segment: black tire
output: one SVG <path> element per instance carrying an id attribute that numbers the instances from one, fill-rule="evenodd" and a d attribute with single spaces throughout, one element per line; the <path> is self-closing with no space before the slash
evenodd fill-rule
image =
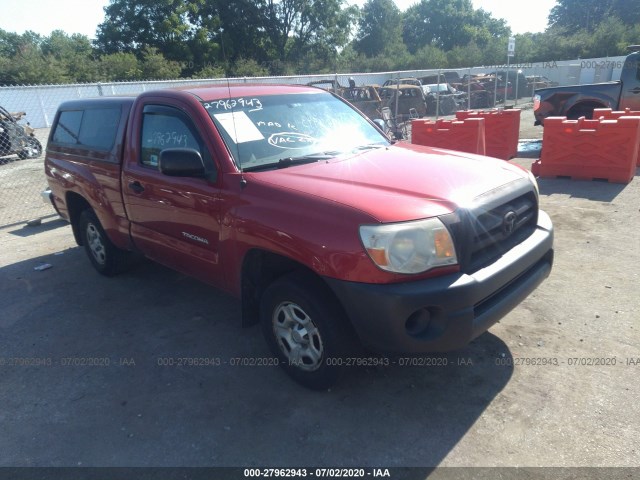
<path id="1" fill-rule="evenodd" d="M 441 99 L 440 104 L 440 114 L 444 116 L 447 116 L 452 114 L 456 112 L 457 111 L 457 107 L 455 101 L 451 98 L 444 98 L 446 99 Z"/>
<path id="2" fill-rule="evenodd" d="M 129 266 L 131 257 L 131 253 L 120 249 L 113 245 L 106 234 L 95 213 L 92 210 L 88 209 L 82 212 L 79 218 L 79 225 L 80 233 L 85 250 L 89 259 L 96 270 L 101 274 L 107 276 L 113 276 L 126 270 Z"/>
<path id="3" fill-rule="evenodd" d="M 27 146 L 22 151 L 17 154 L 20 159 L 37 158 L 42 154 L 43 149 L 41 144 L 35 137 L 31 137 L 27 139 Z"/>
<path id="4" fill-rule="evenodd" d="M 321 280 L 314 278 L 310 275 L 296 272 L 277 279 L 263 293 L 260 306 L 260 321 L 266 341 L 282 367 L 290 377 L 303 386 L 315 390 L 326 390 L 338 381 L 346 367 L 344 358 L 356 356 L 357 344 L 347 319 L 335 298 Z"/>
<path id="5" fill-rule="evenodd" d="M 585 117 L 587 119 L 592 119 L 593 115 L 594 108 L 605 108 L 601 106 L 578 106 L 571 109 L 567 114 L 567 119 L 572 120 L 576 120 L 581 117 Z"/>

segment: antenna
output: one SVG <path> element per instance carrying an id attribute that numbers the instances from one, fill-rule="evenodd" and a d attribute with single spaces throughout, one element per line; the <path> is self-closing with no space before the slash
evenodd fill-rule
<path id="1" fill-rule="evenodd" d="M 235 119 L 235 111 L 232 105 L 231 111 L 232 117 L 234 138 L 233 138 L 236 148 L 236 152 L 238 161 L 238 165 L 240 169 L 241 185 L 242 190 L 246 187 L 247 183 L 246 179 L 244 177 L 242 162 L 240 156 L 239 146 L 237 141 L 238 137 Z M 223 57 L 224 63 L 228 65 L 226 54 L 224 46 L 224 27 L 220 27 L 220 39 L 222 50 Z M 227 72 L 225 71 L 228 94 L 229 100 L 231 99 L 231 92 L 229 78 Z"/>
<path id="2" fill-rule="evenodd" d="M 242 189 L 246 188 L 247 182 L 244 176 L 243 167 L 239 149 L 237 129 L 235 119 L 235 108 L 232 103 L 231 111 L 233 126 L 234 140 L 238 162 L 238 165 L 240 169 L 240 184 Z M 231 98 L 231 92 L 229 79 L 227 76 L 226 80 L 229 100 Z"/>

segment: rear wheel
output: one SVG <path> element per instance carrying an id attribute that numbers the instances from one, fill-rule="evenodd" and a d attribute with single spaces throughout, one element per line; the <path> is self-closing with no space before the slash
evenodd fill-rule
<path id="1" fill-rule="evenodd" d="M 293 273 L 276 280 L 265 291 L 261 300 L 260 317 L 264 336 L 272 351 L 279 360 L 279 364 L 295 381 L 308 388 L 316 390 L 327 389 L 337 382 L 344 370 L 346 357 L 354 355 L 355 340 L 347 320 L 336 300 L 321 281 L 305 274 Z"/>
<path id="2" fill-rule="evenodd" d="M 89 259 L 96 270 L 103 275 L 108 276 L 112 276 L 122 272 L 129 266 L 130 258 L 130 252 L 122 250 L 114 246 L 107 236 L 95 213 L 91 210 L 85 210 L 80 214 L 79 225 L 85 250 Z"/>
<path id="3" fill-rule="evenodd" d="M 577 105 L 570 109 L 567 113 L 567 119 L 574 120 L 584 117 L 587 119 L 593 119 L 593 112 L 595 108 L 605 108 L 601 105 L 586 104 L 584 105 Z"/>

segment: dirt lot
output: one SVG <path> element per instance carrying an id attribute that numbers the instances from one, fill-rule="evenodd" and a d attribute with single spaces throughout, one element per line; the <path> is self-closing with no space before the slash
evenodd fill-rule
<path id="1" fill-rule="evenodd" d="M 0 276 L 0 425 L 0 466 L 488 466 L 640 466 L 640 310 L 639 306 L 640 236 L 640 177 L 628 185 L 562 180 L 540 180 L 541 206 L 551 215 L 556 227 L 556 261 L 551 277 L 525 302 L 465 350 L 438 357 L 445 367 L 388 367 L 351 371 L 343 383 L 324 394 L 299 388 L 276 367 L 237 367 L 238 359 L 269 356 L 258 328 L 240 329 L 238 302 L 209 287 L 152 263 L 144 263 L 125 275 L 108 280 L 94 272 L 65 223 L 52 217 L 38 227 L 10 226 L 1 229 Z M 221 366 L 174 365 L 181 358 L 220 358 Z M 540 137 L 541 129 L 529 130 L 531 110 L 523 112 L 523 138 Z M 531 159 L 514 159 L 515 163 L 530 167 Z M 46 271 L 33 270 L 43 262 L 53 266 Z"/>

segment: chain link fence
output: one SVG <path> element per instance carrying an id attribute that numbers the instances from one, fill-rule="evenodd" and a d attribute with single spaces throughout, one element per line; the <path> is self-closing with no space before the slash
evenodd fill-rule
<path id="1" fill-rule="evenodd" d="M 360 74 L 338 74 L 303 76 L 109 83 L 68 85 L 16 86 L 0 87 L 0 196 L 0 229 L 56 214 L 53 208 L 42 200 L 40 193 L 46 186 L 43 164 L 44 152 L 50 128 L 59 104 L 68 100 L 93 97 L 137 94 L 147 91 L 182 86 L 194 86 L 206 84 L 259 83 L 309 84 L 332 91 L 346 99 L 372 119 L 383 120 L 387 133 L 398 138 L 410 136 L 410 119 L 427 117 L 434 118 L 453 116 L 457 110 L 520 106 L 530 102 L 536 88 L 551 86 L 601 82 L 619 78 L 625 56 L 616 58 L 488 66 L 460 69 L 434 70 L 436 69 Z"/>
<path id="2" fill-rule="evenodd" d="M 5 156 L 0 156 L 0 229 L 19 225 L 28 221 L 40 219 L 55 214 L 52 206 L 44 203 L 40 194 L 46 186 L 46 181 L 43 164 L 42 146 L 46 145 L 49 128 L 37 129 L 30 134 L 24 133 L 26 124 L 0 119 L 0 153 Z"/>

